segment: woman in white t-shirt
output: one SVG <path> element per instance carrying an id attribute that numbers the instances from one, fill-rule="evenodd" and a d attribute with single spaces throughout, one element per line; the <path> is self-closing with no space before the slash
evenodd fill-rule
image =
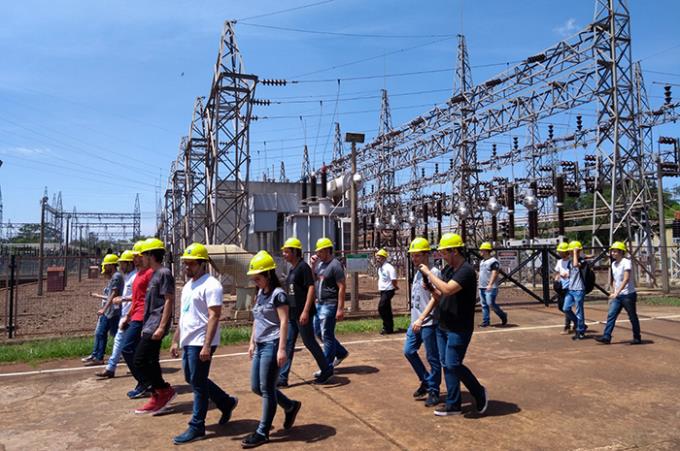
<path id="1" fill-rule="evenodd" d="M 614 330 L 616 320 L 623 307 L 626 311 L 630 320 L 633 332 L 633 340 L 630 344 L 640 344 L 641 340 L 640 325 L 636 310 L 637 295 L 633 281 L 631 260 L 624 257 L 626 250 L 626 245 L 622 242 L 614 242 L 610 248 L 612 261 L 610 275 L 610 287 L 611 291 L 609 303 L 609 308 L 607 320 L 603 335 L 596 338 L 599 343 L 606 344 L 610 344 L 613 328 Z"/>

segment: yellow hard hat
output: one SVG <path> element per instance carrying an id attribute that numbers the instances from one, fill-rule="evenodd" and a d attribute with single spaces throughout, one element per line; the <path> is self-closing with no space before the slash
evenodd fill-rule
<path id="1" fill-rule="evenodd" d="M 386 250 L 385 249 L 381 249 L 377 251 L 375 255 L 378 256 L 385 257 L 383 258 L 388 258 L 388 254 Z"/>
<path id="2" fill-rule="evenodd" d="M 420 237 L 416 237 L 411 241 L 408 252 L 409 253 L 427 252 L 431 251 L 430 243 L 426 238 Z"/>
<path id="3" fill-rule="evenodd" d="M 130 262 L 134 261 L 134 252 L 130 250 L 127 250 L 122 253 L 120 259 L 119 257 L 118 262 Z"/>
<path id="4" fill-rule="evenodd" d="M 486 250 L 490 251 L 493 250 L 493 247 L 491 242 L 483 242 L 480 246 L 479 250 Z"/>
<path id="5" fill-rule="evenodd" d="M 160 239 L 156 238 L 149 238 L 143 242 L 141 253 L 142 252 L 143 253 L 154 250 L 164 250 L 165 248 L 164 244 Z"/>
<path id="6" fill-rule="evenodd" d="M 568 252 L 569 250 L 569 243 L 565 242 L 563 242 L 559 244 L 556 249 L 559 252 Z"/>
<path id="7" fill-rule="evenodd" d="M 459 248 L 466 247 L 461 236 L 457 234 L 451 233 L 445 233 L 441 238 L 439 243 L 438 250 L 453 248 Z"/>
<path id="8" fill-rule="evenodd" d="M 583 247 L 580 241 L 572 241 L 569 243 L 569 247 L 568 250 L 581 249 L 583 249 Z"/>
<path id="9" fill-rule="evenodd" d="M 193 243 L 185 249 L 183 254 L 180 258 L 184 260 L 209 260 L 209 257 L 207 249 L 203 244 L 199 243 Z"/>
<path id="10" fill-rule="evenodd" d="M 624 252 L 628 251 L 627 250 L 627 248 L 624 242 L 618 241 L 616 242 L 615 242 L 610 246 L 610 250 L 618 250 Z"/>
<path id="11" fill-rule="evenodd" d="M 298 249 L 302 250 L 302 244 L 300 240 L 295 237 L 291 237 L 286 240 L 281 249 L 287 248 L 291 248 Z"/>
<path id="12" fill-rule="evenodd" d="M 118 256 L 114 254 L 107 254 L 103 259 L 101 264 L 102 270 L 102 274 L 104 274 L 104 272 L 105 266 L 110 265 L 117 265 L 119 260 Z"/>
<path id="13" fill-rule="evenodd" d="M 331 248 L 333 247 L 333 243 L 330 239 L 326 237 L 321 237 L 323 238 L 318 239 L 316 243 L 316 246 L 315 251 L 318 251 L 327 248 Z"/>
<path id="14" fill-rule="evenodd" d="M 248 276 L 259 274 L 276 268 L 276 264 L 273 258 L 267 251 L 261 250 L 251 259 L 249 265 L 249 269 L 247 273 Z"/>
<path id="15" fill-rule="evenodd" d="M 140 255 L 143 249 L 144 243 L 146 241 L 142 240 L 138 240 L 134 245 L 132 249 L 133 254 L 136 255 Z"/>

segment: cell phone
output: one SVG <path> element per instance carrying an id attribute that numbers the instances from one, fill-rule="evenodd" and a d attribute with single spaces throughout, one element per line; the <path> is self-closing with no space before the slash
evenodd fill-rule
<path id="1" fill-rule="evenodd" d="M 421 273 L 425 287 L 428 291 L 432 291 L 435 289 L 429 280 L 428 276 L 420 269 L 419 268 L 419 272 L 421 272 Z"/>

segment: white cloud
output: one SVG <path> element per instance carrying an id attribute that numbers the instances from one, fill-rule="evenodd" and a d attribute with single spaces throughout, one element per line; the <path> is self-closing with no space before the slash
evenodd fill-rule
<path id="1" fill-rule="evenodd" d="M 553 29 L 553 31 L 562 37 L 566 37 L 570 36 L 576 32 L 580 28 L 577 24 L 575 18 L 570 18 L 565 21 L 565 23 Z"/>
<path id="2" fill-rule="evenodd" d="M 35 157 L 44 155 L 49 153 L 51 151 L 46 148 L 41 148 L 35 147 L 35 148 L 20 146 L 14 146 L 0 149 L 0 154 L 4 155 L 22 157 Z"/>

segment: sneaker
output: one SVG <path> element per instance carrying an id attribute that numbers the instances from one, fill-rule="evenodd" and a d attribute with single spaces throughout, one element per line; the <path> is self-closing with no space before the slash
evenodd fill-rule
<path id="1" fill-rule="evenodd" d="M 94 359 L 94 357 L 93 355 L 89 355 L 89 356 L 81 358 L 81 362 L 86 363 L 84 362 L 88 362 Z"/>
<path id="2" fill-rule="evenodd" d="M 221 425 L 227 424 L 230 420 L 233 412 L 238 405 L 239 401 L 237 397 L 231 397 L 230 400 L 232 400 L 233 405 L 224 411 L 222 411 L 222 414 L 218 423 Z"/>
<path id="3" fill-rule="evenodd" d="M 507 325 L 508 321 L 508 315 L 506 314 L 502 317 L 501 321 L 501 325 L 503 326 Z"/>
<path id="4" fill-rule="evenodd" d="M 134 413 L 140 415 L 149 414 L 157 410 L 158 406 L 158 397 L 156 393 L 153 393 L 150 399 L 144 405 L 139 408 L 135 409 Z"/>
<path id="5" fill-rule="evenodd" d="M 440 402 L 440 398 L 438 394 L 433 392 L 430 392 L 425 402 L 425 406 L 428 407 L 432 407 L 438 405 Z"/>
<path id="6" fill-rule="evenodd" d="M 158 408 L 151 413 L 155 416 L 164 413 L 170 409 L 169 404 L 176 396 L 176 391 L 170 385 L 166 388 L 157 390 L 157 395 L 158 405 L 157 403 Z"/>
<path id="7" fill-rule="evenodd" d="M 576 332 L 572 338 L 572 340 L 582 340 L 586 338 L 585 334 L 581 332 Z"/>
<path id="8" fill-rule="evenodd" d="M 485 413 L 488 407 L 488 401 L 487 392 L 485 387 L 482 387 L 482 392 L 480 397 L 476 397 L 475 399 L 476 411 L 480 415 Z"/>
<path id="9" fill-rule="evenodd" d="M 460 415 L 462 412 L 460 408 L 450 407 L 442 407 L 444 408 L 439 408 L 434 410 L 434 415 L 437 416 L 449 416 Z"/>
<path id="10" fill-rule="evenodd" d="M 336 356 L 335 358 L 332 366 L 335 368 L 341 364 L 349 355 L 349 351 L 345 356 L 341 358 Z"/>
<path id="11" fill-rule="evenodd" d="M 290 410 L 285 412 L 285 417 L 283 427 L 286 431 L 293 427 L 296 417 L 301 407 L 301 401 L 293 401 L 293 406 Z"/>
<path id="12" fill-rule="evenodd" d="M 106 370 L 96 373 L 95 376 L 101 378 L 111 378 L 115 377 L 115 373 L 114 372 L 107 369 Z"/>
<path id="13" fill-rule="evenodd" d="M 315 376 L 314 384 L 323 384 L 327 382 L 333 375 L 333 369 L 331 366 L 330 369 L 325 372 L 325 373 L 321 371 L 318 371 L 318 376 Z"/>
<path id="14" fill-rule="evenodd" d="M 489 327 L 489 323 L 480 323 L 479 326 L 480 328 L 484 328 Z"/>
<path id="15" fill-rule="evenodd" d="M 195 430 L 189 427 L 185 432 L 173 438 L 173 442 L 175 445 L 179 445 L 192 442 L 193 441 L 199 440 L 205 437 L 205 431 L 200 432 Z"/>
<path id="16" fill-rule="evenodd" d="M 276 387 L 281 388 L 287 388 L 289 385 L 287 381 L 283 380 L 278 380 L 276 386 Z"/>
<path id="17" fill-rule="evenodd" d="M 135 389 L 132 390 L 127 392 L 127 395 L 129 399 L 139 399 L 145 397 L 151 396 L 152 394 L 151 387 L 142 387 L 138 385 Z"/>
<path id="18" fill-rule="evenodd" d="M 104 361 L 99 359 L 93 358 L 86 362 L 85 362 L 84 366 L 96 366 L 103 365 L 104 363 Z"/>
<path id="19" fill-rule="evenodd" d="M 425 383 L 421 383 L 417 390 L 413 393 L 413 397 L 416 398 L 421 398 L 427 395 L 428 391 L 427 390 L 427 386 Z"/>
<path id="20" fill-rule="evenodd" d="M 611 339 L 605 336 L 599 336 L 595 338 L 595 341 L 602 344 L 610 344 L 611 340 Z"/>
<path id="21" fill-rule="evenodd" d="M 634 338 L 631 342 L 630 344 L 633 345 L 637 345 L 642 344 L 642 342 L 641 338 Z"/>
<path id="22" fill-rule="evenodd" d="M 255 432 L 244 439 L 241 443 L 242 448 L 253 448 L 269 442 L 269 438 L 256 432 Z"/>
<path id="23" fill-rule="evenodd" d="M 321 376 L 322 372 L 321 370 L 318 370 L 314 372 L 313 375 L 314 378 L 319 378 Z"/>

